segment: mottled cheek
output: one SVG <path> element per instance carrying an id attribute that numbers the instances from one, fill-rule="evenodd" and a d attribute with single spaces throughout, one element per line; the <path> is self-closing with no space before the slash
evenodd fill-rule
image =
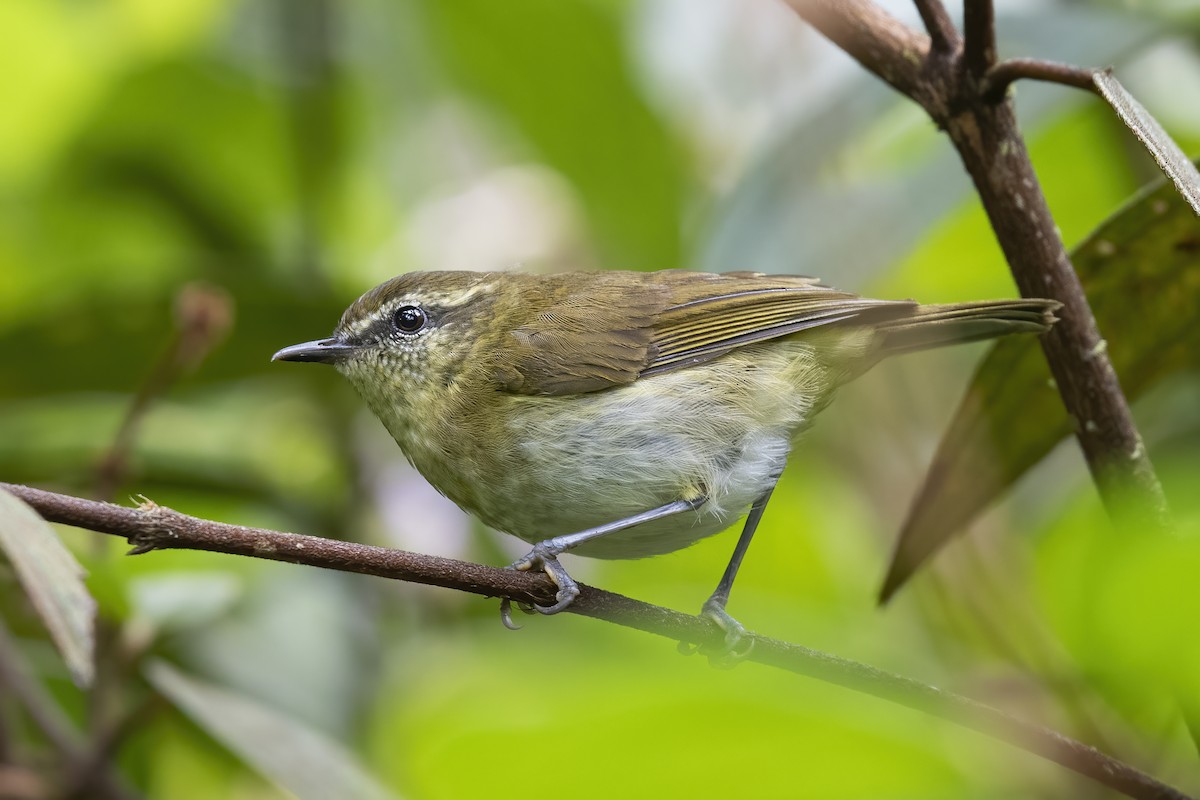
<path id="1" fill-rule="evenodd" d="M 341 370 L 346 377 L 364 396 L 377 395 L 388 395 L 392 402 L 400 401 L 407 389 L 425 382 L 424 358 L 420 352 L 411 348 L 394 347 L 389 349 L 378 349 L 369 351 L 342 365 Z"/>
<path id="2" fill-rule="evenodd" d="M 411 347 L 401 347 L 387 354 L 382 365 L 391 375 L 393 379 L 401 381 L 407 385 L 416 385 L 424 382 L 426 376 L 424 350 Z"/>
<path id="3" fill-rule="evenodd" d="M 407 406 L 420 402 L 426 391 L 448 388 L 461 373 L 469 348 L 449 326 L 398 341 L 394 340 L 367 348 L 355 358 L 338 367 L 364 397 L 370 398 L 373 409 L 393 407 L 397 413 L 407 413 Z"/>

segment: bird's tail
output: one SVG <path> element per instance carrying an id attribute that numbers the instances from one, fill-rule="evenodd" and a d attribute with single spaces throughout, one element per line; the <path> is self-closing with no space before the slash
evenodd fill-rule
<path id="1" fill-rule="evenodd" d="M 878 329 L 883 336 L 880 356 L 887 356 L 954 344 L 983 340 L 1014 333 L 1044 333 L 1057 320 L 1053 313 L 1062 305 L 1056 301 L 1041 299 L 1010 300 L 927 305 L 918 305 L 910 315 L 882 322 Z"/>

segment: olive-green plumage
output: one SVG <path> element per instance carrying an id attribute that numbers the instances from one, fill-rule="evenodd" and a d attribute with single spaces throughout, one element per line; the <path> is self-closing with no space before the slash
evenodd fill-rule
<path id="1" fill-rule="evenodd" d="M 512 273 L 428 272 L 402 275 L 368 292 L 345 312 L 331 339 L 281 350 L 278 359 L 331 361 L 351 381 L 415 466 L 440 491 L 493 527 L 533 542 L 619 520 L 679 499 L 704 501 L 698 508 L 580 543 L 576 552 L 597 557 L 636 557 L 672 551 L 726 528 L 772 487 L 797 436 L 840 386 L 890 354 L 1014 333 L 1045 331 L 1057 304 L 1037 299 L 939 305 L 868 299 L 823 286 L 813 278 L 742 273 L 715 274 L 667 271 L 571 273 L 547 276 Z"/>

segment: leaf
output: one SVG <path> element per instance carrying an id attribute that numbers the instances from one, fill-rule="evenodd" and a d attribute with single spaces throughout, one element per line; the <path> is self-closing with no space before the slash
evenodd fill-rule
<path id="1" fill-rule="evenodd" d="M 53 528 L 23 501 L 6 491 L 0 490 L 0 548 L 12 564 L 23 588 L 46 625 L 76 684 L 82 687 L 90 686 L 94 676 L 94 619 L 96 604 L 83 582 L 85 571 L 61 542 Z"/>
<path id="2" fill-rule="evenodd" d="M 1026 336 L 1000 340 L 980 365 L 942 441 L 903 528 L 880 596 L 885 602 L 920 565 L 1073 431 L 1036 340 Z M 1181 370 L 1200 366 L 1200 329 L 1194 324 L 1200 312 L 1200 222 L 1170 184 L 1162 182 L 1146 190 L 1105 222 L 1072 252 L 1072 260 L 1091 303 L 1101 332 L 1112 337 L 1106 344 L 1126 396 L 1132 401 L 1163 378 Z"/>
<path id="3" fill-rule="evenodd" d="M 1093 76 L 1094 83 L 1104 98 L 1113 108 L 1121 119 L 1133 132 L 1151 154 L 1161 169 L 1173 183 L 1195 212 L 1200 216 L 1200 173 L 1192 162 L 1157 121 L 1119 82 L 1109 71 L 1100 71 Z"/>
<path id="4" fill-rule="evenodd" d="M 260 704 L 250 698 L 190 677 L 164 661 L 154 661 L 148 665 L 145 675 L 155 688 L 174 703 L 199 726 L 282 789 L 303 800 L 336 800 L 346 798 L 386 800 L 395 796 L 378 783 L 351 754 L 335 741 L 295 719 Z"/>

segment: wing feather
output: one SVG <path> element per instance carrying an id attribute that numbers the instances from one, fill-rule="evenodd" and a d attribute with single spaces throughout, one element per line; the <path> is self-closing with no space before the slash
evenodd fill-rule
<path id="1" fill-rule="evenodd" d="M 885 301 L 868 299 L 821 285 L 816 279 L 798 276 L 774 276 L 741 273 L 729 276 L 730 281 L 709 283 L 709 295 L 693 295 L 665 310 L 659 317 L 652 342 L 657 355 L 642 374 L 649 375 L 702 362 L 749 344 L 790 335 L 816 327 L 836 324 L 861 318 L 873 321 L 904 316 L 917 306 L 913 301 Z"/>
<path id="2" fill-rule="evenodd" d="M 557 395 L 591 392 L 635 381 L 652 357 L 653 322 L 671 300 L 663 288 L 643 283 L 638 288 L 627 277 L 638 273 L 571 273 L 544 279 L 549 290 L 545 307 L 530 309 L 529 321 L 512 331 L 505 350 L 505 363 L 496 371 L 501 388 L 516 394 Z"/>
<path id="3" fill-rule="evenodd" d="M 802 331 L 859 319 L 877 321 L 902 317 L 916 307 L 912 301 L 884 301 L 867 299 L 821 285 L 816 278 L 739 272 L 718 275 L 674 270 L 656 273 L 603 273 L 568 285 L 528 323 L 513 331 L 516 352 L 502 384 L 509 391 L 530 394 L 566 394 L 595 391 L 632 382 L 638 378 L 701 363 L 748 344 L 795 334 Z"/>

